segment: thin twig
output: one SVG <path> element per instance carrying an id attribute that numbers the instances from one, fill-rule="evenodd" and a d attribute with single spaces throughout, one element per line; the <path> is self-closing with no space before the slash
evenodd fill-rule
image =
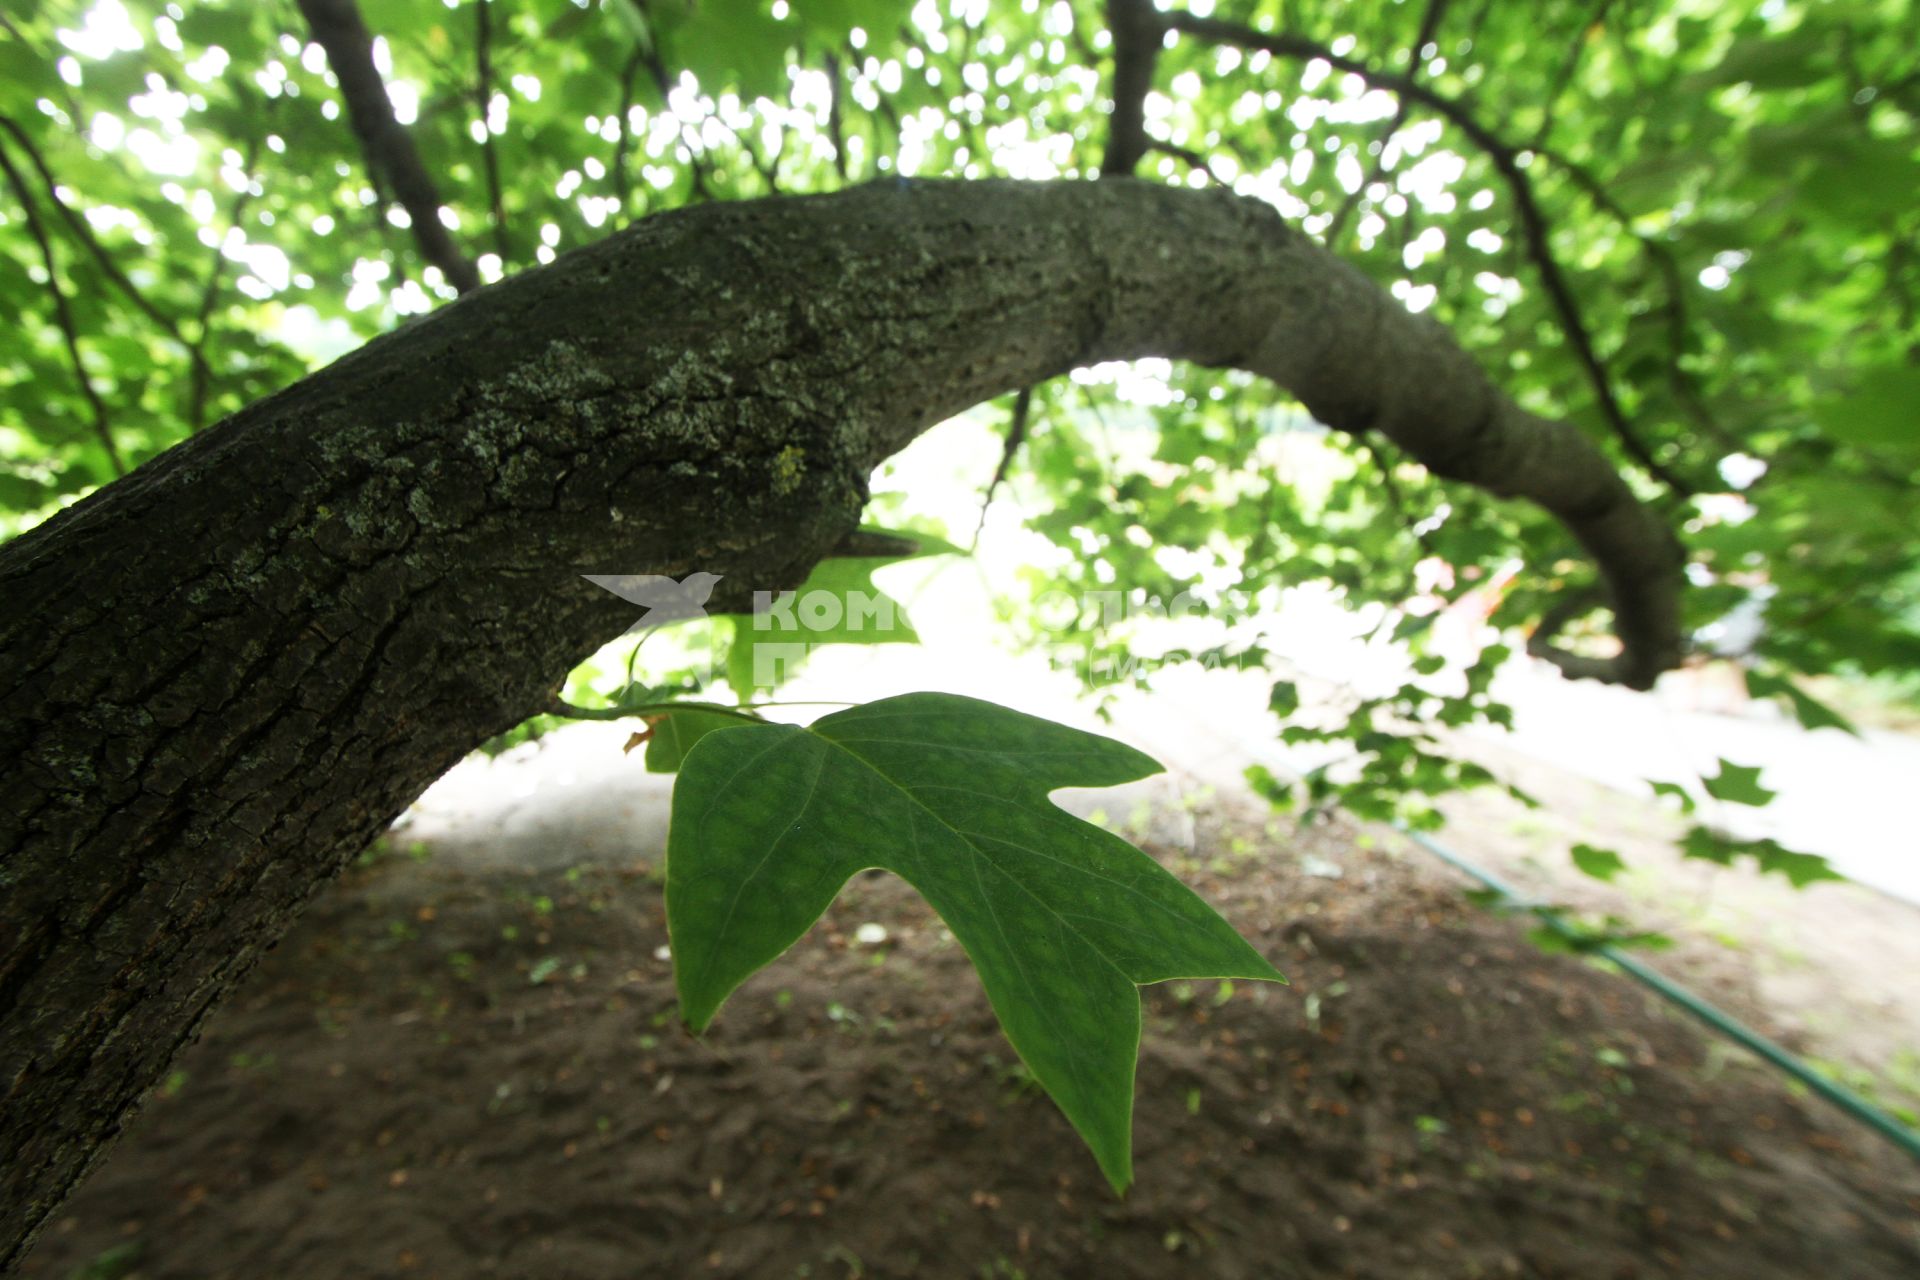
<path id="1" fill-rule="evenodd" d="M 620 77 L 621 92 L 615 144 L 609 172 L 609 181 L 619 202 L 620 215 L 623 221 L 630 216 L 632 186 L 627 163 L 631 137 L 630 119 L 634 105 L 634 80 L 644 61 L 643 51 L 636 49 L 629 57 L 622 69 Z"/>
<path id="2" fill-rule="evenodd" d="M 43 187 L 75 238 L 88 252 L 107 279 L 140 311 L 183 347 L 188 345 L 181 332 L 178 322 L 145 297 L 119 267 L 112 255 L 93 233 L 83 214 L 61 196 L 58 181 L 44 157 L 18 122 L 8 116 L 0 115 L 0 128 L 11 135 L 41 179 Z"/>
<path id="3" fill-rule="evenodd" d="M 1592 15 L 1581 25 L 1567 51 L 1543 100 L 1543 118 L 1534 135 L 1535 150 L 1545 144 L 1555 121 L 1556 107 L 1572 81 L 1591 33 L 1597 27 L 1604 29 L 1605 20 L 1614 0 L 1599 0 Z"/>
<path id="4" fill-rule="evenodd" d="M 0 10 L 0 29 L 21 47 L 29 52 L 32 63 L 44 67 L 51 67 L 54 61 L 14 23 L 6 12 Z M 72 128 L 79 129 L 83 127 L 87 117 L 71 87 L 61 77 L 58 81 L 58 91 L 63 99 L 65 112 Z"/>
<path id="5" fill-rule="evenodd" d="M 873 131 L 876 156 L 897 156 L 902 132 L 901 120 L 889 96 L 882 94 L 878 99 L 878 114 L 887 121 L 892 133 L 892 147 L 882 147 L 879 131 L 876 127 Z M 973 128 L 970 123 L 966 128 L 966 135 L 969 141 L 970 155 L 981 158 L 985 153 L 974 145 L 978 140 Z"/>
<path id="6" fill-rule="evenodd" d="M 978 520 L 969 550 L 977 550 L 989 510 L 997 490 L 1006 479 L 1014 459 L 1026 438 L 1033 388 L 1029 386 L 1018 392 L 1013 406 L 1000 458 L 992 477 L 984 492 Z"/>
<path id="7" fill-rule="evenodd" d="M 1408 519 L 1408 508 L 1394 472 L 1395 460 L 1387 454 L 1387 448 L 1372 432 L 1363 444 L 1379 470 L 1383 488 L 1396 517 L 1423 552 L 1429 555 L 1436 554 L 1429 536 L 1420 527 L 1422 522 Z"/>
<path id="8" fill-rule="evenodd" d="M 1210 182 L 1217 186 L 1228 186 L 1211 167 L 1206 157 L 1195 150 L 1172 143 L 1151 139 L 1146 147 L 1149 152 L 1170 156 L 1183 162 L 1190 168 L 1204 174 Z"/>
<path id="9" fill-rule="evenodd" d="M 746 157 L 750 165 L 766 185 L 768 194 L 775 195 L 781 194 L 778 170 L 778 151 L 771 161 L 763 161 L 758 150 L 753 144 L 749 135 L 722 123 L 732 135 L 741 151 Z"/>
<path id="10" fill-rule="evenodd" d="M 1397 99 L 1394 113 L 1378 137 L 1379 152 L 1375 155 L 1368 171 L 1353 191 L 1349 193 L 1335 213 L 1324 236 L 1324 241 L 1330 248 L 1337 245 L 1347 220 L 1368 188 L 1381 180 L 1386 171 L 1388 150 L 1393 139 L 1404 125 L 1410 109 L 1410 101 L 1404 97 Z M 1449 0 L 1428 0 L 1408 58 L 1408 77 L 1413 77 L 1423 70 L 1427 59 L 1426 47 L 1433 42 Z"/>
<path id="11" fill-rule="evenodd" d="M 187 419 L 193 432 L 198 432 L 205 424 L 206 399 L 210 390 L 211 372 L 205 353 L 211 334 L 211 323 L 223 277 L 226 256 L 217 242 L 198 307 L 196 337 L 190 349 L 192 365 Z M 238 228 L 252 196 L 252 173 L 258 162 L 260 139 L 257 135 L 250 140 L 242 165 L 243 184 L 231 203 L 228 219 L 229 227 Z"/>
<path id="12" fill-rule="evenodd" d="M 824 55 L 824 66 L 829 79 L 830 92 L 827 123 L 829 140 L 832 148 L 834 168 L 843 185 L 849 181 L 849 169 L 847 160 L 842 113 L 842 94 L 840 62 L 836 54 L 829 52 Z"/>
<path id="13" fill-rule="evenodd" d="M 689 135 L 687 123 L 673 109 L 669 100 L 673 84 L 671 75 L 655 46 L 640 49 L 638 55 L 654 81 L 663 103 L 675 122 L 688 155 L 688 168 L 693 197 L 700 201 L 711 201 L 714 197 L 708 181 L 707 167 L 699 147 L 697 135 Z"/>
<path id="14" fill-rule="evenodd" d="M 1570 625 L 1608 602 L 1608 592 L 1598 584 L 1589 584 L 1560 594 L 1544 611 L 1527 639 L 1526 648 L 1529 655 L 1551 663 L 1571 678 L 1603 678 L 1602 673 L 1618 665 L 1614 658 L 1597 658 L 1573 653 L 1554 644 L 1556 637 Z"/>
<path id="15" fill-rule="evenodd" d="M 781 165 L 786 156 L 791 131 L 784 121 L 778 124 L 775 145 L 765 159 L 770 171 L 769 183 L 778 179 Z"/>
<path id="16" fill-rule="evenodd" d="M 1591 172 L 1551 149 L 1538 149 L 1536 153 L 1563 171 L 1599 211 L 1611 218 L 1631 237 L 1662 279 L 1667 301 L 1668 357 L 1666 361 L 1669 387 L 1675 399 L 1695 425 L 1730 449 L 1747 452 L 1750 447 L 1717 421 L 1701 399 L 1681 361 L 1687 337 L 1692 332 L 1683 275 L 1670 248 L 1637 229 L 1632 216 L 1614 198 L 1611 192 Z"/>
<path id="17" fill-rule="evenodd" d="M 481 128 L 481 150 L 492 218 L 495 249 L 504 266 L 513 259 L 504 205 L 497 152 L 490 124 L 490 109 L 493 91 L 491 0 L 475 0 L 477 97 Z"/>
<path id="18" fill-rule="evenodd" d="M 94 431 L 104 448 L 116 476 L 125 474 L 126 466 L 113 436 L 108 411 L 85 369 L 79 345 L 77 325 L 65 292 L 61 287 L 53 248 L 27 185 L 4 145 L 0 145 L 0 165 L 21 206 L 29 232 L 38 246 L 48 278 L 47 285 L 77 383 L 92 412 Z"/>
<path id="19" fill-rule="evenodd" d="M 1300 36 L 1267 34 L 1241 25 L 1182 12 L 1161 14 L 1168 28 L 1212 42 L 1265 51 L 1276 57 L 1298 60 L 1319 59 L 1334 68 L 1359 77 L 1364 83 L 1414 100 L 1452 123 L 1487 155 L 1510 189 L 1527 251 L 1577 361 L 1584 370 L 1604 419 L 1626 452 L 1677 495 L 1687 497 L 1697 489 L 1655 458 L 1627 419 L 1571 289 L 1551 249 L 1549 226 L 1520 158 L 1522 153 L 1485 126 L 1462 104 L 1410 78 L 1381 71 Z"/>
<path id="20" fill-rule="evenodd" d="M 386 175 L 410 221 L 412 234 L 422 256 L 441 271 L 458 292 L 465 293 L 481 287 L 476 265 L 458 248 L 440 216 L 442 206 L 434 181 L 425 167 L 409 133 L 395 118 L 386 88 L 373 61 L 371 36 L 353 0 L 296 0 L 316 43 L 321 45 L 340 88 L 352 129 L 359 139 L 368 169 Z"/>
<path id="21" fill-rule="evenodd" d="M 106 278 L 142 313 L 188 354 L 192 379 L 202 384 L 211 377 L 202 344 L 187 340 L 179 323 L 147 298 L 121 269 L 110 252 L 93 233 L 84 215 L 61 196 L 59 183 L 48 162 L 19 123 L 11 118 L 0 114 L 0 127 L 13 137 L 40 178 L 44 189 L 74 237 L 85 249 Z"/>

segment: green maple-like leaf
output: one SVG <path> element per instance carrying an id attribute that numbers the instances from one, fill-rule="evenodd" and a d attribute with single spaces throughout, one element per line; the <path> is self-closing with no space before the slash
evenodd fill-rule
<path id="1" fill-rule="evenodd" d="M 1053 805 L 1047 795 L 1058 787 L 1115 785 L 1160 771 L 1151 758 L 1111 740 L 972 699 L 927 692 L 891 698 L 825 717 L 808 728 L 766 724 L 723 728 L 704 735 L 686 756 L 673 798 L 665 892 L 682 1015 L 695 1031 L 704 1030 L 730 992 L 806 933 L 852 874 L 876 866 L 901 874 L 936 908 L 972 960 L 1009 1041 L 1086 1141 L 1117 1191 L 1131 1181 L 1130 1136 L 1134 1073 L 1140 1034 L 1140 984 L 1183 978 L 1285 979 L 1202 900 L 1144 853 Z"/>
<path id="2" fill-rule="evenodd" d="M 1834 870 L 1824 857 L 1792 850 L 1770 838 L 1744 839 L 1728 835 L 1697 824 L 1687 831 L 1681 842 L 1681 849 L 1684 856 L 1731 867 L 1739 857 L 1751 857 L 1761 872 L 1784 875 L 1796 889 L 1823 880 L 1845 880 L 1844 876 Z"/>
<path id="3" fill-rule="evenodd" d="M 1571 857 L 1577 868 L 1586 875 L 1604 881 L 1610 881 L 1626 868 L 1626 863 L 1617 852 L 1584 843 L 1576 843 L 1571 850 Z"/>
<path id="4" fill-rule="evenodd" d="M 1778 793 L 1759 784 L 1762 767 L 1738 765 L 1723 758 L 1719 762 L 1718 774 L 1703 777 L 1702 782 L 1709 795 L 1721 801 L 1757 807 L 1766 806 Z"/>
<path id="5" fill-rule="evenodd" d="M 1695 812 L 1697 805 L 1693 795 L 1682 785 L 1668 781 L 1649 780 L 1649 784 L 1656 796 L 1664 796 L 1674 798 L 1682 814 L 1690 815 Z"/>
<path id="6" fill-rule="evenodd" d="M 1857 728 L 1845 717 L 1826 704 L 1806 693 L 1797 683 L 1783 675 L 1754 669 L 1746 674 L 1749 691 L 1755 696 L 1782 696 L 1786 698 L 1801 726 L 1807 729 L 1836 728 L 1857 738 L 1861 736 Z"/>
<path id="7" fill-rule="evenodd" d="M 699 709 L 670 711 L 659 717 L 646 744 L 645 768 L 652 773 L 673 773 L 678 771 L 694 745 L 708 733 L 742 724 L 742 717 Z"/>

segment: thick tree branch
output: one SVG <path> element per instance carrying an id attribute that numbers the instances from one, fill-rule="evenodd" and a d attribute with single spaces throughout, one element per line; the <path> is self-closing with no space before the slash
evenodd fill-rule
<path id="1" fill-rule="evenodd" d="M 1571 678 L 1604 678 L 1613 659 L 1576 654 L 1555 644 L 1556 639 L 1569 626 L 1606 603 L 1606 592 L 1598 587 L 1589 585 L 1560 594 L 1544 612 L 1527 639 L 1527 650 L 1530 656 L 1549 661 Z"/>
<path id="2" fill-rule="evenodd" d="M 1285 59 L 1321 59 L 1336 69 L 1358 76 L 1366 83 L 1424 105 L 1453 124 L 1488 157 L 1509 187 L 1528 253 L 1578 363 L 1586 375 L 1603 418 L 1623 449 L 1651 474 L 1680 496 L 1692 495 L 1696 488 L 1655 458 L 1634 429 L 1619 402 L 1571 288 L 1552 251 L 1548 221 L 1537 200 L 1529 176 L 1521 164 L 1523 150 L 1509 145 L 1460 103 L 1408 77 L 1381 71 L 1299 36 L 1270 34 L 1234 23 L 1178 12 L 1160 15 L 1169 29 L 1214 42 L 1261 50 Z"/>
<path id="3" fill-rule="evenodd" d="M 339 85 L 353 131 L 359 140 L 368 167 L 385 177 L 408 215 L 414 240 L 425 260 L 437 267 L 458 292 L 465 293 L 478 288 L 481 282 L 475 264 L 459 249 L 441 218 L 442 205 L 434 181 L 428 173 L 408 132 L 396 119 L 383 82 L 373 60 L 372 39 L 353 0 L 297 0 L 315 41 L 322 47 Z"/>
<path id="4" fill-rule="evenodd" d="M 424 317 L 193 437 L 0 548 L 0 949 L 0 1268 L 10 1266 L 198 1024 L 306 900 L 464 752 L 548 705 L 570 669 L 633 622 L 632 609 L 582 573 L 720 574 L 709 608 L 749 608 L 754 591 L 795 585 L 856 526 L 871 470 L 927 427 L 970 406 L 1096 361 L 1162 356 L 1271 377 L 1337 430 L 1380 432 L 1438 474 L 1539 503 L 1562 519 L 1601 564 L 1624 651 L 1599 674 L 1642 687 L 1676 660 L 1681 555 L 1674 540 L 1582 433 L 1520 410 L 1431 319 L 1413 315 L 1256 200 L 1118 179 L 1044 184 L 886 180 L 832 195 L 701 205 L 658 216 Z"/>

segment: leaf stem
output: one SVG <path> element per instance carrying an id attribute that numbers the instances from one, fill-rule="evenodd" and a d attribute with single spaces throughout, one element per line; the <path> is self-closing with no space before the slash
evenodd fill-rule
<path id="1" fill-rule="evenodd" d="M 542 709 L 545 714 L 580 720 L 611 721 L 646 715 L 661 715 L 684 711 L 694 711 L 725 716 L 755 723 L 764 723 L 763 718 L 753 713 L 762 710 L 781 707 L 810 706 L 833 706 L 850 707 L 858 704 L 843 700 L 779 700 L 729 706 L 725 704 L 697 701 L 676 701 L 596 708 L 578 706 L 555 697 Z"/>
<path id="2" fill-rule="evenodd" d="M 696 711 L 735 718 L 759 724 L 762 718 L 752 713 L 752 708 L 728 706 L 716 703 L 680 701 L 596 708 L 582 707 L 555 697 L 543 709 L 548 714 L 579 720 L 612 721 L 639 716 L 669 714 L 681 711 Z"/>

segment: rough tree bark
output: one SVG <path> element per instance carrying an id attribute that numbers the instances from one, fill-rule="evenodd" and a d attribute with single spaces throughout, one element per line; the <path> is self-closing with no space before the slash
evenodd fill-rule
<path id="1" fill-rule="evenodd" d="M 856 524 L 871 469 L 928 425 L 980 401 L 1095 361 L 1161 355 L 1268 375 L 1335 427 L 1381 430 L 1441 474 L 1538 501 L 1559 515 L 1602 564 L 1625 647 L 1608 674 L 1641 685 L 1674 661 L 1678 547 L 1581 435 L 1520 412 L 1431 321 L 1410 315 L 1254 201 L 1121 181 L 1058 184 L 885 182 L 833 196 L 700 207 L 665 215 L 445 307 L 201 434 L 0 549 L 0 1266 L 16 1260 L 220 997 L 280 934 L 297 908 L 464 752 L 543 706 L 570 668 L 630 623 L 630 607 L 581 579 L 583 572 L 722 573 L 715 608 L 741 608 L 753 590 L 793 585 Z"/>

